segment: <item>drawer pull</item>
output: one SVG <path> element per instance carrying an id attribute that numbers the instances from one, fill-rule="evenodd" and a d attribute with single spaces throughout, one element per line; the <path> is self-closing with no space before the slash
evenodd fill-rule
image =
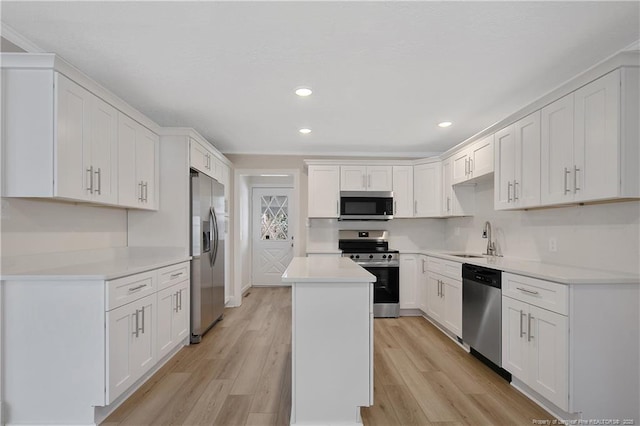
<path id="1" fill-rule="evenodd" d="M 143 288 L 147 286 L 146 284 L 142 284 L 131 288 L 129 288 L 129 292 L 137 291 L 138 290 Z"/>
<path id="2" fill-rule="evenodd" d="M 170 275 L 170 279 L 173 279 L 178 277 L 182 275 L 182 272 L 174 274 L 172 274 Z"/>
<path id="3" fill-rule="evenodd" d="M 538 291 L 534 291 L 519 287 L 516 288 L 516 289 L 524 292 L 527 293 L 535 295 L 538 295 L 539 293 Z"/>

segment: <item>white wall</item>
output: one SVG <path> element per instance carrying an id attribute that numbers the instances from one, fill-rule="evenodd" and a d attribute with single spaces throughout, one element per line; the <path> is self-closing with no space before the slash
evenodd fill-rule
<path id="1" fill-rule="evenodd" d="M 446 249 L 476 252 L 483 252 L 486 248 L 486 239 L 481 238 L 482 230 L 486 220 L 490 220 L 500 253 L 505 256 L 598 269 L 614 270 L 635 273 L 639 273 L 640 245 L 640 201 L 633 201 L 581 206 L 572 206 L 524 211 L 493 211 L 493 178 L 478 184 L 476 188 L 476 213 L 474 217 L 466 218 L 454 218 L 446 220 Z M 555 238 L 557 242 L 557 252 L 549 251 L 549 238 Z"/>
<path id="2" fill-rule="evenodd" d="M 2 198 L 1 225 L 1 253 L 2 257 L 32 254 L 62 252 L 119 247 L 127 246 L 127 210 L 105 207 L 98 207 L 81 204 L 30 199 Z"/>

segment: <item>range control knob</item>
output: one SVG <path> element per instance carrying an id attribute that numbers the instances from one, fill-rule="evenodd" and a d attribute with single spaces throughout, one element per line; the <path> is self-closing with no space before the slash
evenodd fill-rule
<path id="1" fill-rule="evenodd" d="M 350 258 L 353 259 L 354 259 L 354 255 L 350 255 Z"/>
<path id="2" fill-rule="evenodd" d="M 369 259 L 373 259 L 374 256 L 373 255 L 369 255 Z"/>
<path id="3" fill-rule="evenodd" d="M 392 255 L 388 255 L 388 259 L 392 259 Z"/>
<path id="4" fill-rule="evenodd" d="M 355 257 L 356 259 L 360 259 L 358 258 L 361 256 L 357 255 Z"/>
<path id="5" fill-rule="evenodd" d="M 387 258 L 387 255 L 383 255 L 382 258 L 385 259 Z"/>

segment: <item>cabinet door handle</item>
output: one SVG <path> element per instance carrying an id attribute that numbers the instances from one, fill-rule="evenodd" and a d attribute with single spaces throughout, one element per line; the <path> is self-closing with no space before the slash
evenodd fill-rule
<path id="1" fill-rule="evenodd" d="M 414 214 L 418 215 L 417 214 L 417 200 L 414 200 Z"/>
<path id="2" fill-rule="evenodd" d="M 142 324 L 141 331 L 144 335 L 145 331 L 145 308 L 143 305 L 141 310 L 142 316 Z"/>
<path id="3" fill-rule="evenodd" d="M 437 296 L 440 297 L 440 280 L 437 280 Z"/>
<path id="4" fill-rule="evenodd" d="M 368 188 L 372 187 L 371 186 L 371 176 L 369 173 L 368 178 Z"/>
<path id="5" fill-rule="evenodd" d="M 143 200 L 143 188 L 142 190 L 143 182 L 141 181 L 138 183 L 139 191 L 138 201 L 142 202 Z"/>
<path id="6" fill-rule="evenodd" d="M 572 172 L 565 167 L 564 170 L 564 194 L 566 194 L 570 192 L 570 189 L 567 188 L 567 184 L 568 184 L 567 180 L 567 175 L 571 173 Z"/>
<path id="7" fill-rule="evenodd" d="M 98 168 L 97 171 L 94 172 L 97 177 L 97 188 L 94 192 L 97 194 L 101 195 L 101 168 Z"/>
<path id="8" fill-rule="evenodd" d="M 148 182 L 145 182 L 144 185 L 144 193 L 145 191 L 144 200 L 146 202 L 148 202 Z"/>
<path id="9" fill-rule="evenodd" d="M 174 295 L 175 297 L 175 306 L 174 310 L 176 313 L 179 312 L 179 291 L 176 291 Z"/>
<path id="10" fill-rule="evenodd" d="M 139 337 L 139 319 L 138 314 L 139 312 L 136 308 L 135 319 L 135 331 L 131 333 L 137 338 Z"/>
<path id="11" fill-rule="evenodd" d="M 90 166 L 90 168 L 87 168 L 86 171 L 89 175 L 88 183 L 88 187 L 86 189 L 90 192 L 88 193 L 93 194 L 93 182 L 94 184 L 93 177 L 93 166 Z"/>
<path id="12" fill-rule="evenodd" d="M 580 171 L 581 171 L 581 169 L 574 165 L 574 193 L 577 193 L 575 192 L 582 189 L 577 186 L 577 172 Z"/>
<path id="13" fill-rule="evenodd" d="M 366 176 L 364 175 L 362 175 L 362 186 L 365 190 L 366 188 Z"/>
<path id="14" fill-rule="evenodd" d="M 518 182 L 515 180 L 514 179 L 513 186 L 514 190 L 513 199 L 514 202 L 518 200 L 517 193 L 517 188 Z"/>
<path id="15" fill-rule="evenodd" d="M 468 159 L 465 158 L 465 177 L 468 176 Z"/>
<path id="16" fill-rule="evenodd" d="M 516 289 L 524 292 L 527 293 L 534 295 L 538 295 L 540 293 L 537 291 L 533 291 L 525 288 L 517 287 L 516 288 Z"/>
<path id="17" fill-rule="evenodd" d="M 535 319 L 529 312 L 527 321 L 528 325 L 528 334 L 527 341 L 530 342 L 534 337 L 531 332 L 531 320 L 534 319 Z"/>
<path id="18" fill-rule="evenodd" d="M 179 290 L 178 294 L 179 298 L 179 308 L 181 312 L 182 309 L 182 294 L 183 290 Z"/>
<path id="19" fill-rule="evenodd" d="M 511 196 L 511 191 L 512 183 L 510 180 L 508 183 L 507 191 L 508 199 L 507 197 L 507 202 L 510 203 L 512 201 Z"/>
<path id="20" fill-rule="evenodd" d="M 471 175 L 473 172 L 473 162 L 472 158 L 469 158 L 469 174 Z"/>
<path id="21" fill-rule="evenodd" d="M 521 338 L 526 334 L 523 329 L 523 317 L 527 317 L 526 316 L 522 310 L 520 310 L 520 338 Z"/>
<path id="22" fill-rule="evenodd" d="M 423 273 L 427 272 L 425 270 L 425 259 L 421 259 L 422 261 L 422 273 Z"/>
<path id="23" fill-rule="evenodd" d="M 339 216 L 339 211 L 340 213 L 339 207 L 339 203 L 340 203 L 338 199 L 336 202 L 336 216 Z"/>
<path id="24" fill-rule="evenodd" d="M 445 297 L 445 293 L 444 289 L 445 291 L 444 283 L 445 282 L 441 281 L 441 297 L 443 298 Z"/>
<path id="25" fill-rule="evenodd" d="M 450 198 L 448 195 L 447 200 L 446 206 L 447 212 L 450 212 Z"/>
<path id="26" fill-rule="evenodd" d="M 397 214 L 397 203 L 394 199 L 394 204 L 393 213 L 394 215 Z"/>

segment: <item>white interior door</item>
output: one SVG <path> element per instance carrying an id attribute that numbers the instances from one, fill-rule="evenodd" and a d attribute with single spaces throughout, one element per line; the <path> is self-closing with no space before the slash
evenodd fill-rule
<path id="1" fill-rule="evenodd" d="M 252 199 L 252 286 L 263 286 L 282 285 L 281 277 L 293 257 L 293 248 L 294 240 L 292 218 L 296 215 L 290 211 L 292 188 L 253 188 Z"/>

